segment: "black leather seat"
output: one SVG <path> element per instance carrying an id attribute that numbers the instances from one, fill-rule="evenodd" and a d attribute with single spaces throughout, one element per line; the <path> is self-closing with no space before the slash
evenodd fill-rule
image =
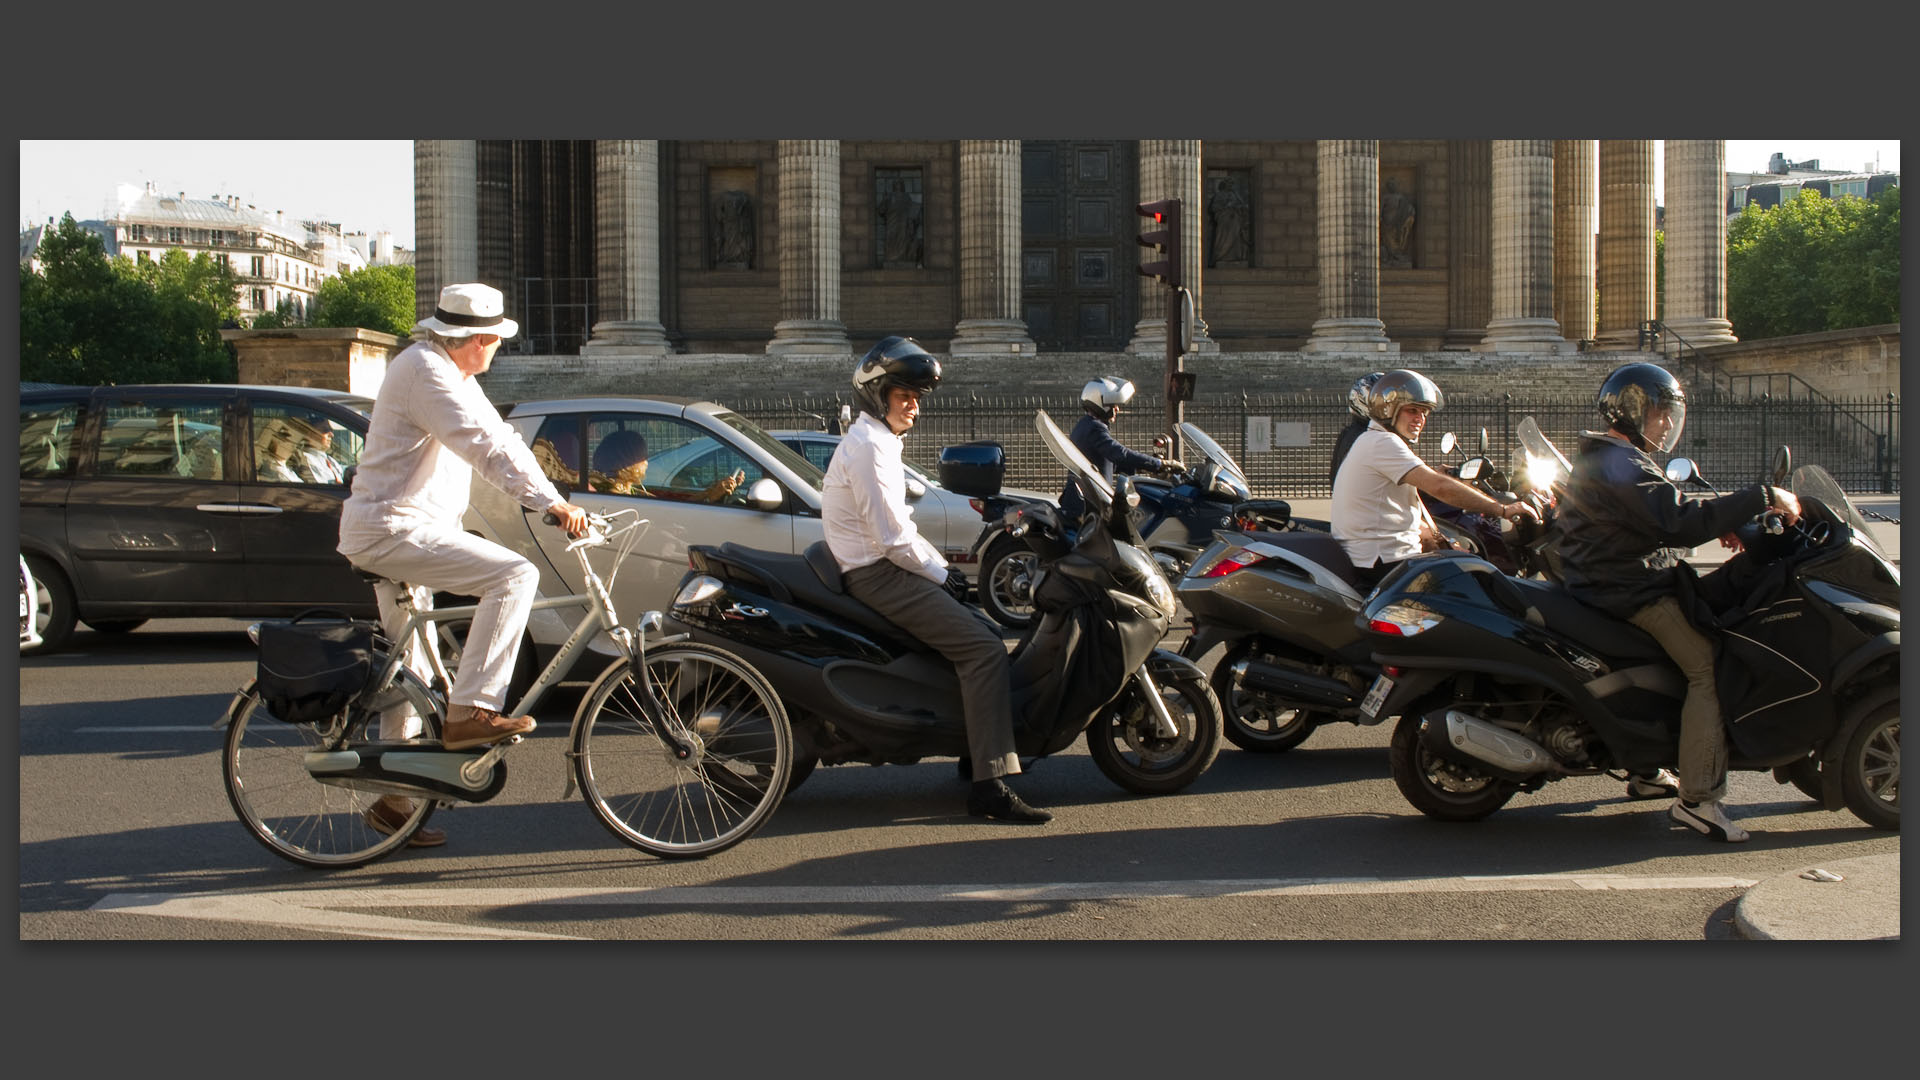
<path id="1" fill-rule="evenodd" d="M 716 550 L 723 560 L 750 569 L 787 589 L 792 602 L 862 628 L 888 641 L 900 641 L 921 651 L 932 651 L 929 647 L 870 607 L 846 593 L 840 571 L 825 541 L 817 541 L 799 555 L 783 554 L 726 542 Z"/>
<path id="2" fill-rule="evenodd" d="M 1352 564 L 1341 545 L 1331 534 L 1314 531 L 1259 531 L 1245 534 L 1250 537 L 1302 556 L 1329 570 L 1364 596 L 1371 590 L 1360 584 Z"/>
<path id="3" fill-rule="evenodd" d="M 1655 639 L 1629 622 L 1615 618 L 1578 600 L 1560 586 L 1540 580 L 1508 578 L 1525 604 L 1539 613 L 1546 626 L 1571 638 L 1612 660 L 1653 660 L 1665 658 L 1667 654 Z"/>

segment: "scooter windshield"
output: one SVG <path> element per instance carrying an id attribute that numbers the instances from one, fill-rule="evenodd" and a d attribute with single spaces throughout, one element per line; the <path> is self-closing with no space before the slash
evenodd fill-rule
<path id="1" fill-rule="evenodd" d="M 1544 434 L 1533 417 L 1529 415 L 1522 419 L 1516 427 L 1516 435 L 1526 459 L 1531 480 L 1541 491 L 1550 488 L 1555 481 L 1565 481 L 1571 476 L 1572 464 Z M 1544 476 L 1547 471 L 1544 467 L 1549 462 L 1557 472 L 1553 477 Z"/>
<path id="2" fill-rule="evenodd" d="M 1049 452 L 1080 483 L 1082 491 L 1094 494 L 1101 505 L 1110 506 L 1114 497 L 1114 488 L 1059 429 L 1044 410 L 1036 410 L 1036 429 Z"/>
<path id="3" fill-rule="evenodd" d="M 1844 519 L 1859 540 L 1884 559 L 1886 555 L 1874 539 L 1864 518 L 1837 482 L 1819 465 L 1807 465 L 1795 469 L 1792 475 L 1792 488 L 1797 498 L 1812 498 L 1818 500 Z"/>
<path id="4" fill-rule="evenodd" d="M 1179 426 L 1181 437 L 1189 444 L 1195 446 L 1220 469 L 1229 473 L 1239 481 L 1239 487 L 1246 488 L 1245 474 L 1224 449 L 1201 429 L 1190 422 L 1182 422 Z"/>

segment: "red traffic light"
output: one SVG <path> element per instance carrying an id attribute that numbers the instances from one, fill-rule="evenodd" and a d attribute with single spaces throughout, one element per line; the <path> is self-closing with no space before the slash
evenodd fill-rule
<path id="1" fill-rule="evenodd" d="M 1181 285 L 1181 199 L 1168 199 L 1138 203 L 1135 212 L 1143 217 L 1151 218 L 1156 228 L 1138 235 L 1137 241 L 1140 245 L 1154 249 L 1157 258 L 1141 263 L 1137 269 L 1140 274 L 1164 280 L 1170 288 L 1178 289 Z"/>

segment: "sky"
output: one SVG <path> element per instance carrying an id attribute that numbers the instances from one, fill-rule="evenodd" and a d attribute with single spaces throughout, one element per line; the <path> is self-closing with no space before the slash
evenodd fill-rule
<path id="1" fill-rule="evenodd" d="M 162 192 L 184 192 L 191 198 L 233 195 L 263 211 L 283 210 L 289 219 L 336 221 L 348 232 L 392 231 L 395 244 L 414 249 L 412 142 L 407 140 L 357 141 L 204 141 L 178 140 L 78 141 L 20 141 L 21 226 L 38 224 L 70 212 L 79 220 L 101 217 L 121 183 L 143 186 L 150 181 Z M 1857 170 L 1877 156 L 1883 171 L 1899 170 L 1899 140 L 1774 140 L 1727 141 L 1727 166 L 1730 171 L 1763 172 L 1771 153 L 1782 152 L 1790 161 L 1819 160 L 1823 168 Z M 1656 201 L 1663 204 L 1663 167 L 1655 166 Z"/>

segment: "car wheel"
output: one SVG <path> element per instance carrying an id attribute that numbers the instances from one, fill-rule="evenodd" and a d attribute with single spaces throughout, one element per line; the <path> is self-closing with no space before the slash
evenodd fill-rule
<path id="1" fill-rule="evenodd" d="M 38 612 L 37 618 L 40 646 L 22 650 L 23 655 L 39 655 L 53 652 L 65 647 L 75 627 L 76 611 L 72 588 L 63 572 L 51 561 L 37 555 L 25 555 L 25 559 L 37 590 Z"/>

